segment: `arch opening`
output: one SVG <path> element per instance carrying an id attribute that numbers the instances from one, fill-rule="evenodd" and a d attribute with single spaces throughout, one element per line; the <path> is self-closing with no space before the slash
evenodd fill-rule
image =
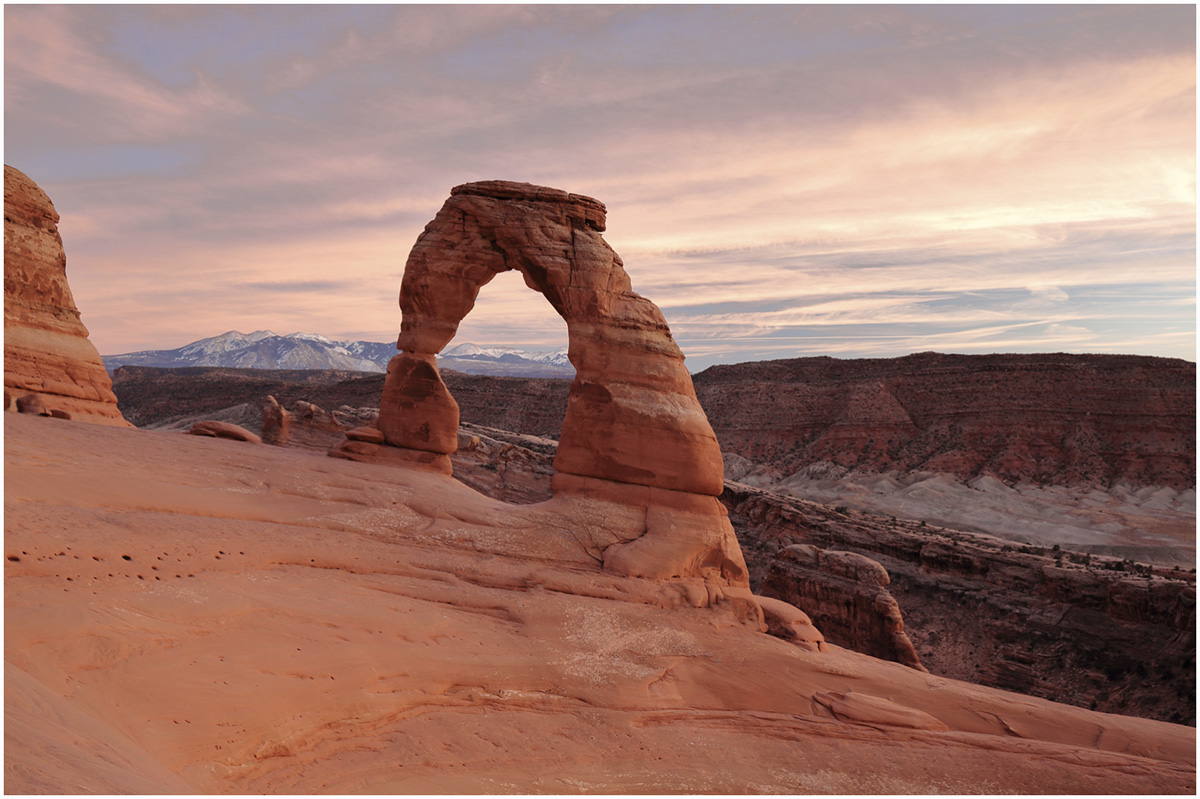
<path id="1" fill-rule="evenodd" d="M 576 372 L 567 358 L 567 329 L 564 321 L 549 304 L 536 301 L 519 272 L 512 270 L 499 273 L 481 289 L 473 309 L 460 324 L 456 335 L 437 357 L 439 369 L 461 412 L 457 451 L 451 454 L 453 478 L 491 497 L 513 505 L 531 505 L 551 498 L 552 463 L 566 413 L 568 388 Z"/>

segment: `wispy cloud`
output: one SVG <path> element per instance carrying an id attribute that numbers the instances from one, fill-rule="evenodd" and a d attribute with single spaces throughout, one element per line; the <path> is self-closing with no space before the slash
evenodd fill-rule
<path id="1" fill-rule="evenodd" d="M 596 196 L 609 206 L 608 242 L 622 255 L 637 290 L 660 304 L 692 363 L 794 354 L 902 354 L 903 349 L 1049 348 L 1194 356 L 1195 234 L 1195 8 L 1186 6 L 769 7 L 467 6 L 9 6 L 5 8 L 6 159 L 43 185 L 60 209 L 73 288 L 97 346 L 106 353 L 176 344 L 232 328 L 296 329 L 389 341 L 397 330 L 399 276 L 409 249 L 454 184 L 488 178 L 527 180 Z M 459 337 L 529 346 L 562 344 L 566 327 L 516 280 L 499 279 L 485 289 Z"/>

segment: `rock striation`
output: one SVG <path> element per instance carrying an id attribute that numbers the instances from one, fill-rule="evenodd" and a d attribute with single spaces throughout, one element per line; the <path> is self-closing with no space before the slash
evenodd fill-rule
<path id="1" fill-rule="evenodd" d="M 488 181 L 457 186 L 418 239 L 408 259 L 400 292 L 402 324 L 397 346 L 401 352 L 390 361 L 383 388 L 378 426 L 386 446 L 348 438 L 335 454 L 356 458 L 416 462 L 449 475 L 458 442 L 459 408 L 440 375 L 435 357 L 453 338 L 482 287 L 502 271 L 518 270 L 529 287 L 542 294 L 567 323 L 570 361 L 575 368 L 554 467 L 554 495 L 640 508 L 640 530 L 630 530 L 626 540 L 603 546 L 604 566 L 619 573 L 659 578 L 704 576 L 746 588 L 747 570 L 723 508 L 716 499 L 724 487 L 720 446 L 696 397 L 683 357 L 658 306 L 634 292 L 620 257 L 603 241 L 606 207 L 592 198 L 523 183 Z"/>
<path id="2" fill-rule="evenodd" d="M 1196 478 L 1196 363 L 1175 359 L 1125 355 L 1020 354 L 948 355 L 929 352 L 891 359 L 803 358 L 710 367 L 695 376 L 695 388 L 725 450 L 773 470 L 780 480 L 809 468 L 835 473 L 944 473 L 965 481 L 987 475 L 1009 484 L 1109 487 L 1118 484 L 1194 489 Z"/>
<path id="3" fill-rule="evenodd" d="M 90 342 L 67 281 L 65 253 L 57 226 L 59 216 L 48 196 L 25 174 L 6 164 L 4 179 L 5 236 L 4 361 L 5 411 L 15 410 L 121 427 L 131 426 L 120 414 L 111 382 L 96 349 Z"/>

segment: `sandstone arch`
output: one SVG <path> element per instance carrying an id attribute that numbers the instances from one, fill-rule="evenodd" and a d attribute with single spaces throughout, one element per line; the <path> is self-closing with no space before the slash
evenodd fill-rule
<path id="1" fill-rule="evenodd" d="M 484 285 L 502 271 L 517 270 L 529 287 L 541 293 L 568 324 L 569 357 L 576 370 L 555 459 L 554 498 L 581 497 L 639 508 L 638 528 L 596 545 L 606 567 L 626 573 L 662 577 L 717 577 L 727 585 L 749 586 L 744 561 L 723 507 L 716 498 L 723 490 L 723 465 L 719 445 L 696 396 L 681 353 L 659 308 L 634 292 L 620 258 L 603 240 L 606 206 L 591 198 L 524 183 L 489 181 L 458 186 L 415 243 L 407 262 L 400 292 L 402 327 L 384 386 L 378 427 L 391 458 L 427 464 L 449 475 L 449 458 L 457 446 L 458 408 L 438 372 L 435 355 L 451 341 Z M 372 447 L 365 438 L 342 447 L 340 454 L 353 456 L 354 447 Z"/>
<path id="2" fill-rule="evenodd" d="M 529 184 L 491 181 L 456 187 L 433 221 L 426 227 L 408 258 L 401 289 L 402 327 L 397 346 L 403 352 L 390 365 L 379 424 L 388 444 L 442 454 L 455 451 L 458 409 L 438 376 L 434 355 L 448 344 L 474 303 L 481 287 L 502 271 L 519 270 L 528 286 L 542 294 L 568 325 L 569 358 L 576 369 L 555 467 L 561 473 L 716 496 L 723 490 L 723 469 L 718 442 L 697 400 L 684 360 L 658 307 L 632 291 L 620 257 L 604 242 L 605 207 L 594 199 Z"/>

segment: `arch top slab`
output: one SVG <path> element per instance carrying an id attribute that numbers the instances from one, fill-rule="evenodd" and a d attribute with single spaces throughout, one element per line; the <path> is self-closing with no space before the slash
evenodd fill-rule
<path id="1" fill-rule="evenodd" d="M 570 193 L 557 189 L 526 183 L 498 180 L 490 180 L 459 185 L 451 189 L 451 196 L 477 196 L 499 200 L 556 204 L 563 207 L 569 219 L 576 220 L 601 233 L 606 229 L 606 206 L 594 198 Z"/>

